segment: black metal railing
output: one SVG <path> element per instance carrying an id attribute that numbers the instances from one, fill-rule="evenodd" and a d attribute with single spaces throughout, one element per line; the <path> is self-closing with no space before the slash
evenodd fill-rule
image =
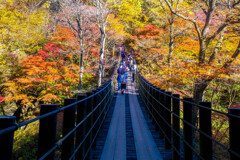
<path id="1" fill-rule="evenodd" d="M 60 108 L 57 104 L 45 104 L 41 105 L 40 116 L 36 118 L 17 124 L 14 116 L 0 116 L 0 160 L 10 160 L 12 157 L 12 152 L 14 137 L 14 132 L 21 127 L 25 126 L 32 123 L 36 121 L 40 121 L 39 128 L 38 150 L 37 159 L 42 160 L 44 159 L 53 160 L 55 159 L 55 151 L 61 146 L 61 159 L 65 160 L 72 159 L 77 159 L 82 160 L 87 159 L 91 159 L 90 149 L 94 144 L 97 136 L 106 116 L 110 106 L 113 96 L 115 82 L 114 80 L 115 74 L 113 77 L 103 85 L 97 89 L 84 95 L 78 95 L 77 98 L 67 99 L 64 100 L 64 107 Z M 57 113 L 64 111 L 62 138 L 57 141 L 56 139 Z"/>
<path id="2" fill-rule="evenodd" d="M 219 111 L 211 108 L 211 102 L 200 102 L 199 104 L 195 104 L 192 98 L 185 97 L 181 99 L 179 94 L 173 94 L 151 84 L 138 72 L 137 75 L 137 85 L 142 102 L 147 109 L 151 117 L 159 132 L 160 138 L 164 138 L 165 144 L 165 149 L 172 149 L 172 156 L 173 160 L 178 160 L 182 159 L 186 160 L 199 159 L 204 160 L 223 159 L 240 160 L 240 108 L 229 108 L 228 113 Z M 212 120 L 216 115 L 220 117 L 225 117 L 228 127 L 229 125 L 228 144 L 224 143 L 212 135 L 215 131 L 212 124 L 216 119 Z M 195 116 L 194 108 L 200 110 Z M 197 117 L 196 123 L 194 123 L 194 117 Z"/>

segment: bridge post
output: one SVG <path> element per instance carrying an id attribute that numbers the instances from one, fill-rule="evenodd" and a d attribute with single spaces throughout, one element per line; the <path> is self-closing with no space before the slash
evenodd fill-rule
<path id="1" fill-rule="evenodd" d="M 93 104 L 94 106 L 93 98 L 95 97 L 92 97 L 88 99 L 87 102 L 87 114 L 88 114 L 93 111 Z M 86 151 L 90 150 L 90 146 L 92 142 L 93 138 L 93 130 L 95 129 L 92 129 L 92 130 L 88 136 L 86 144 Z M 89 132 L 93 125 L 93 114 L 92 114 L 87 121 L 87 132 Z M 91 92 L 87 92 L 87 96 L 89 97 L 93 95 L 95 93 Z M 89 153 L 87 157 L 87 159 L 92 159 L 89 157 Z"/>
<path id="2" fill-rule="evenodd" d="M 150 115 L 150 111 L 149 110 L 150 110 L 149 105 L 149 100 L 150 102 L 149 97 L 149 93 L 148 95 L 149 89 L 149 84 L 147 80 L 146 83 L 146 89 L 145 87 L 146 91 L 146 95 L 145 93 L 146 101 L 146 106 L 148 109 L 148 110 L 147 110 Z"/>
<path id="3" fill-rule="evenodd" d="M 137 71 L 135 75 L 136 82 L 136 86 L 140 91 L 140 89 L 139 82 L 140 84 L 139 79 L 140 79 L 139 74 Z"/>
<path id="4" fill-rule="evenodd" d="M 142 77 L 139 81 L 139 85 L 141 88 L 141 97 L 143 102 L 145 102 L 145 100 L 144 96 L 143 96 L 145 92 L 144 88 L 144 84 L 145 85 L 143 80 Z M 141 86 L 140 84 L 141 82 Z"/>
<path id="5" fill-rule="evenodd" d="M 104 110 L 103 118 L 107 113 L 107 108 L 106 105 L 107 101 L 106 97 L 103 101 L 102 105 L 102 109 Z M 103 99 L 106 95 L 107 98 L 106 93 L 107 95 L 107 89 L 105 88 L 102 93 L 102 97 Z M 104 88 L 106 85 L 105 83 Z M 106 108 L 105 109 L 105 107 L 106 107 Z"/>
<path id="6" fill-rule="evenodd" d="M 166 120 L 165 129 L 165 135 L 166 133 L 165 140 L 165 148 L 167 149 L 171 149 L 171 136 L 172 138 L 171 133 L 171 109 L 172 103 L 171 105 L 172 101 L 171 99 L 172 93 L 170 92 L 166 92 L 166 99 L 165 97 L 166 102 L 165 105 L 166 103 L 165 107 L 167 107 L 163 110 L 165 110 L 165 122 Z"/>
<path id="7" fill-rule="evenodd" d="M 144 94 L 145 105 L 147 106 L 145 106 L 147 109 L 148 105 L 148 94 L 147 93 L 148 89 L 147 82 L 144 78 L 144 89 L 145 87 Z M 147 111 L 148 113 L 148 110 Z"/>
<path id="8" fill-rule="evenodd" d="M 13 131 L 0 135 L 0 155 L 2 160 L 11 160 L 12 158 L 13 141 L 14 139 L 14 131 Z M 15 122 L 16 117 L 14 116 L 0 116 L 0 130 L 3 129 L 13 126 Z"/>
<path id="9" fill-rule="evenodd" d="M 137 75 L 136 78 L 136 85 L 139 91 L 139 92 L 140 98 L 142 93 L 141 80 L 139 76 L 139 73 L 135 74 Z"/>
<path id="10" fill-rule="evenodd" d="M 142 94 L 143 92 L 143 87 L 144 83 L 143 85 L 143 79 L 141 75 L 139 74 L 138 78 L 139 88 L 141 88 Z M 141 84 L 141 85 L 140 86 L 140 84 Z"/>
<path id="11" fill-rule="evenodd" d="M 87 113 L 87 100 L 86 100 L 77 104 L 77 120 L 76 125 L 77 125 L 86 117 Z M 81 142 L 84 138 L 87 132 L 86 127 L 87 129 L 87 125 L 86 121 L 78 127 L 76 131 L 76 139 L 75 148 L 77 148 L 80 144 Z M 83 159 L 86 151 L 86 140 L 81 146 L 77 152 L 76 151 L 75 159 Z M 79 101 L 84 99 L 88 96 L 79 94 L 77 96 L 77 101 Z"/>
<path id="12" fill-rule="evenodd" d="M 209 136 L 212 137 L 212 132 L 211 115 L 211 102 L 200 102 L 200 105 L 201 105 L 207 108 L 204 108 L 200 106 L 199 108 L 199 117 L 200 135 L 200 153 L 201 157 L 208 160 L 212 160 L 213 153 L 212 148 L 212 140 L 201 133 L 204 133 Z"/>
<path id="13" fill-rule="evenodd" d="M 149 83 L 149 94 L 150 92 L 149 96 L 149 100 L 150 104 L 149 103 L 150 110 L 152 117 L 153 123 L 154 121 L 154 111 L 153 106 L 154 108 L 153 101 L 153 84 Z"/>
<path id="14" fill-rule="evenodd" d="M 107 110 L 105 110 L 105 105 L 106 99 L 103 100 L 104 96 L 105 98 L 106 93 L 106 89 L 105 89 L 103 90 L 102 90 L 101 94 L 101 98 L 103 101 L 101 107 L 102 112 L 103 110 L 102 118 L 103 120 L 103 118 L 107 112 Z M 105 86 L 104 84 L 103 89 Z"/>
<path id="15" fill-rule="evenodd" d="M 239 156 L 240 150 L 240 142 L 239 144 L 240 139 L 239 134 L 240 136 L 240 117 L 239 119 L 240 113 L 240 108 L 230 108 L 228 109 L 229 117 L 229 130 L 230 142 L 229 140 L 230 146 L 230 151 L 229 149 L 230 155 L 230 160 L 239 160 L 240 158 L 240 154 Z"/>
<path id="16" fill-rule="evenodd" d="M 96 94 L 99 90 L 100 89 L 97 89 L 92 92 L 97 95 L 94 96 L 93 99 L 93 110 L 97 107 L 98 103 L 99 98 L 98 100 L 98 94 Z M 94 124 L 96 120 L 98 115 L 100 114 L 98 114 L 99 112 L 97 108 L 93 114 L 93 118 L 92 116 L 93 120 L 93 124 Z M 96 133 L 98 124 L 96 124 L 93 129 L 93 134 L 92 132 L 93 138 Z"/>
<path id="17" fill-rule="evenodd" d="M 191 98 L 183 98 L 184 102 L 183 103 L 183 118 L 184 120 L 183 125 L 184 143 L 183 141 L 184 149 L 184 160 L 192 160 L 193 158 L 193 152 L 192 148 L 193 144 L 193 130 L 194 130 L 192 126 L 190 125 L 193 125 L 193 105 L 190 103 L 193 103 L 193 99 Z"/>
<path id="18" fill-rule="evenodd" d="M 141 89 L 141 96 L 143 103 L 144 101 L 144 96 L 143 98 L 144 90 L 144 82 L 142 78 L 139 80 L 139 86 Z M 140 86 L 140 84 L 141 84 L 141 85 Z"/>
<path id="19" fill-rule="evenodd" d="M 145 107 L 147 107 L 147 93 L 146 89 L 147 91 L 147 86 L 146 81 L 147 80 L 143 79 L 143 84 L 142 82 L 143 86 L 143 92 L 142 96 Z"/>
<path id="20" fill-rule="evenodd" d="M 180 117 L 179 119 L 180 115 L 180 95 L 178 94 L 173 94 L 172 105 L 173 114 L 172 119 L 172 125 L 173 129 L 172 132 L 173 138 L 172 136 L 173 142 L 173 147 L 174 145 L 173 150 L 173 160 L 179 160 L 181 159 L 180 154 Z"/>
<path id="21" fill-rule="evenodd" d="M 153 101 L 153 109 L 154 107 L 153 112 L 154 121 L 155 125 L 157 125 L 158 121 L 157 121 L 157 115 L 158 115 L 156 111 L 158 111 L 157 108 L 157 100 L 156 102 L 157 98 L 157 87 L 156 86 L 152 86 L 154 87 L 153 90 L 153 98 L 154 96 Z M 156 120 L 157 122 L 156 124 Z"/>
<path id="22" fill-rule="evenodd" d="M 108 87 L 107 88 L 107 97 L 111 97 L 112 95 L 111 89 L 112 91 L 111 84 L 110 86 L 107 82 Z M 107 110 L 109 110 L 110 106 L 110 101 L 106 100 Z"/>
<path id="23" fill-rule="evenodd" d="M 38 159 L 39 159 L 47 153 L 56 143 L 56 135 L 57 117 L 57 113 L 54 114 L 49 116 L 42 119 L 40 119 L 39 132 L 38 151 Z M 58 105 L 54 104 L 42 104 L 40 110 L 40 115 L 43 115 L 56 110 L 58 107 Z M 44 159 L 49 160 L 54 160 L 55 158 L 55 151 L 53 151 Z"/>
<path id="24" fill-rule="evenodd" d="M 162 133 L 161 131 L 160 134 L 160 138 L 163 139 L 165 135 L 164 131 L 165 133 L 165 126 L 164 119 L 165 121 L 164 117 L 165 118 L 164 114 L 165 114 L 164 110 L 165 102 L 165 90 L 163 89 L 161 90 L 160 91 L 160 102 L 161 104 L 159 109 L 160 111 L 161 119 L 160 124 Z"/>
<path id="25" fill-rule="evenodd" d="M 68 108 L 64 110 L 63 127 L 63 137 L 67 135 L 75 126 L 75 117 L 76 107 L 75 105 L 73 106 Z M 75 132 L 73 132 L 64 142 L 63 140 L 62 149 L 62 160 L 68 160 L 70 158 L 74 151 L 74 138 Z M 64 106 L 66 106 L 76 102 L 76 99 L 72 99 L 74 98 L 70 99 L 64 99 Z"/>
<path id="26" fill-rule="evenodd" d="M 94 98 L 94 108 L 98 106 L 98 110 L 97 108 L 94 114 L 93 113 L 94 118 L 94 122 L 93 120 L 94 124 L 97 119 L 98 119 L 98 121 L 95 126 L 94 129 L 94 135 L 95 137 L 97 133 L 101 123 L 101 117 L 98 116 L 100 116 L 101 110 L 101 105 L 103 104 L 100 104 L 101 100 L 101 92 L 98 91 L 101 91 L 102 88 L 100 86 L 95 92 L 95 93 L 99 92 Z M 95 145 L 95 140 L 94 143 L 93 145 Z M 99 117 L 99 119 L 97 118 Z"/>
<path id="27" fill-rule="evenodd" d="M 99 109 L 97 114 L 100 115 L 103 110 L 103 101 L 102 101 L 104 97 L 103 94 L 103 89 L 102 91 L 103 87 L 103 86 L 99 88 L 100 92 L 98 97 L 99 99 L 99 104 L 101 102 Z M 98 126 L 101 127 L 101 123 L 103 119 L 104 114 L 102 114 L 99 119 L 99 123 Z"/>
<path id="28" fill-rule="evenodd" d="M 161 138 L 161 135 L 163 135 L 161 128 L 162 127 L 161 124 L 161 116 L 160 115 L 162 114 L 160 108 L 161 107 L 159 103 L 162 103 L 160 101 L 161 97 L 160 96 L 160 90 L 162 89 L 157 87 L 156 94 L 156 98 L 158 102 L 156 104 L 156 110 L 157 110 L 159 114 L 158 113 L 156 119 L 158 123 L 157 128 L 157 129 L 159 133 Z"/>

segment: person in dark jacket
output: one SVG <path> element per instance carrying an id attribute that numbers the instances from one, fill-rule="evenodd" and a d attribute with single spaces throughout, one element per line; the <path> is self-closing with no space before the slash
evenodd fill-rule
<path id="1" fill-rule="evenodd" d="M 134 62 L 132 66 L 132 72 L 131 70 L 132 74 L 132 82 L 133 84 L 135 80 L 136 68 L 136 63 Z"/>
<path id="2" fill-rule="evenodd" d="M 127 80 L 128 76 L 127 72 L 122 72 L 120 80 L 121 82 L 121 93 L 124 94 L 125 89 L 126 91 L 127 84 Z"/>

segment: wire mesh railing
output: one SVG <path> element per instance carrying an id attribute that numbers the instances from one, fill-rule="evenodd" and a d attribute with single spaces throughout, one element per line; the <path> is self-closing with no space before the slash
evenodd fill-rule
<path id="1" fill-rule="evenodd" d="M 199 104 L 195 104 L 192 98 L 187 97 L 181 98 L 179 94 L 173 94 L 151 84 L 138 72 L 137 75 L 137 85 L 141 99 L 156 126 L 160 136 L 160 138 L 164 139 L 166 149 L 172 149 L 172 158 L 175 160 L 183 159 L 187 160 L 198 159 L 205 160 L 222 159 L 240 160 L 240 155 L 240 108 L 229 108 L 228 113 L 219 111 L 211 108 L 211 102 L 200 102 Z M 227 131 L 225 131 L 225 141 L 224 141 L 216 136 L 219 130 L 215 125 L 218 121 L 217 117 L 221 117 Z M 195 121 L 194 118 L 198 118 Z"/>
<path id="2" fill-rule="evenodd" d="M 61 151 L 60 155 L 61 159 L 65 160 L 72 159 L 91 159 L 90 151 L 95 142 L 97 136 L 106 116 L 110 106 L 113 97 L 115 81 L 115 73 L 112 78 L 96 90 L 89 92 L 85 95 L 77 95 L 77 98 L 65 99 L 64 102 L 64 107 L 60 108 L 57 104 L 42 104 L 40 108 L 40 116 L 30 120 L 17 124 L 14 116 L 0 116 L 0 159 L 4 160 L 8 160 L 12 159 L 12 151 L 14 140 L 14 132 L 21 127 L 26 126 L 35 122 L 39 120 L 39 131 L 37 159 L 41 160 L 46 159 L 52 160 L 56 159 L 55 151 L 61 146 Z M 56 140 L 57 120 L 58 116 L 56 115 L 61 112 L 64 112 L 63 116 L 62 133 L 62 137 L 58 141 Z"/>

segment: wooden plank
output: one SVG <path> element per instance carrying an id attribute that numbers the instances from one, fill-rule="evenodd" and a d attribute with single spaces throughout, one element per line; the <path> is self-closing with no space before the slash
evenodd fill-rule
<path id="1" fill-rule="evenodd" d="M 112 119 L 110 125 L 109 131 L 107 136 L 103 151 L 101 158 L 101 160 L 126 160 L 126 136 L 125 117 L 125 95 L 119 94 L 116 100 L 116 105 L 114 110 Z"/>
<path id="2" fill-rule="evenodd" d="M 135 88 L 133 84 L 131 85 L 130 85 L 128 89 L 131 94 L 129 95 L 130 101 L 130 108 L 132 120 L 134 137 L 137 155 L 137 159 L 140 160 L 147 160 L 145 159 L 154 160 L 161 160 L 163 159 L 161 154 L 160 153 L 152 135 L 148 127 L 147 123 L 141 110 L 140 105 L 138 101 Z"/>
<path id="3" fill-rule="evenodd" d="M 110 125 L 110 124 L 112 117 L 116 101 L 117 94 L 115 93 L 112 101 L 110 105 L 110 108 L 107 114 L 106 119 L 105 119 L 103 124 L 101 128 L 101 130 L 96 140 L 96 144 L 95 147 L 92 148 L 91 153 L 92 160 L 100 160 L 104 146 L 107 136 Z"/>
<path id="4" fill-rule="evenodd" d="M 143 105 L 142 101 L 141 100 L 139 96 L 138 99 L 138 100 L 140 104 L 141 109 L 146 120 L 149 128 L 154 138 L 156 144 L 158 148 L 160 153 L 162 156 L 164 160 L 172 160 L 172 150 L 166 149 L 165 148 L 165 141 L 164 139 L 160 139 L 160 135 L 159 134 L 155 128 L 154 126 L 155 126 L 150 119 L 150 117 L 146 109 Z"/>
<path id="5" fill-rule="evenodd" d="M 129 96 L 127 93 L 125 96 L 125 110 L 126 126 L 126 142 L 127 160 L 137 160 L 137 157 L 135 143 L 133 134 L 132 123 L 130 109 L 129 100 Z"/>

